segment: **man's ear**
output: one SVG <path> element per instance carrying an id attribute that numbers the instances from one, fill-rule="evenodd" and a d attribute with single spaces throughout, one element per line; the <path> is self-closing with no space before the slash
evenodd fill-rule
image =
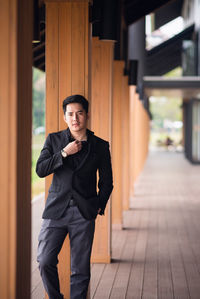
<path id="1" fill-rule="evenodd" d="M 90 113 L 88 111 L 87 116 L 87 121 L 90 117 Z"/>
<path id="2" fill-rule="evenodd" d="M 66 118 L 64 113 L 63 118 L 66 123 L 67 123 Z"/>

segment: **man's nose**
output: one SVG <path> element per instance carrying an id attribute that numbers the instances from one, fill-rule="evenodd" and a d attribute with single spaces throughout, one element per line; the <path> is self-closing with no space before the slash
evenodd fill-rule
<path id="1" fill-rule="evenodd" d="M 73 115 L 73 120 L 77 120 L 77 114 L 75 112 Z"/>

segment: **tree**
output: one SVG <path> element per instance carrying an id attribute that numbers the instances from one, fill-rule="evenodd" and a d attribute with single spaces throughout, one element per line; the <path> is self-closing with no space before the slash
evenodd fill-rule
<path id="1" fill-rule="evenodd" d="M 32 105 L 32 110 L 33 126 L 33 130 L 41 126 L 45 126 L 45 73 L 35 68 L 33 68 L 33 83 L 32 100 L 33 98 Z"/>

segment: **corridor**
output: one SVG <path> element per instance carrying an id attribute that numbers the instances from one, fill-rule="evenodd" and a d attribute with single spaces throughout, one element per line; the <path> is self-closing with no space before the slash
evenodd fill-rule
<path id="1" fill-rule="evenodd" d="M 125 298 L 130 299 L 169 299 L 174 298 L 187 299 L 200 299 L 200 293 L 200 175 L 200 166 L 193 166 L 185 159 L 181 153 L 163 152 L 154 152 L 149 154 L 144 170 L 135 187 L 135 198 L 131 205 L 131 210 L 124 213 L 124 231 L 113 231 L 113 263 L 109 265 L 93 265 L 92 270 L 91 293 L 91 298 L 98 299 L 117 298 L 121 299 Z"/>
<path id="2" fill-rule="evenodd" d="M 193 166 L 185 159 L 182 153 L 172 152 L 151 152 L 145 165 L 144 171 L 137 181 L 135 188 L 135 196 L 129 211 L 124 212 L 124 230 L 113 230 L 112 237 L 113 250 L 112 255 L 113 262 L 109 264 L 93 264 L 91 268 L 92 272 L 90 294 L 93 299 L 119 298 L 136 299 L 169 299 L 173 298 L 186 299 L 200 299 L 200 184 L 200 166 Z M 32 278 L 32 299 L 42 298 L 43 291 L 33 254 L 33 260 L 34 270 Z M 38 210 L 42 200 L 33 202 L 33 212 L 36 205 Z M 33 225 L 35 229 L 39 227 L 34 222 L 39 218 L 33 216 Z M 38 233 L 34 231 L 33 240 L 34 236 Z"/>

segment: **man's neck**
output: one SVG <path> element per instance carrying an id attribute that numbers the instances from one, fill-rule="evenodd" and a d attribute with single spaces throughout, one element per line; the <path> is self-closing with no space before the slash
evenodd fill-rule
<path id="1" fill-rule="evenodd" d="M 84 130 L 79 131 L 81 132 L 72 132 L 74 133 L 70 132 L 72 137 L 76 140 L 81 141 L 86 141 L 87 139 L 87 133 L 86 129 Z"/>

